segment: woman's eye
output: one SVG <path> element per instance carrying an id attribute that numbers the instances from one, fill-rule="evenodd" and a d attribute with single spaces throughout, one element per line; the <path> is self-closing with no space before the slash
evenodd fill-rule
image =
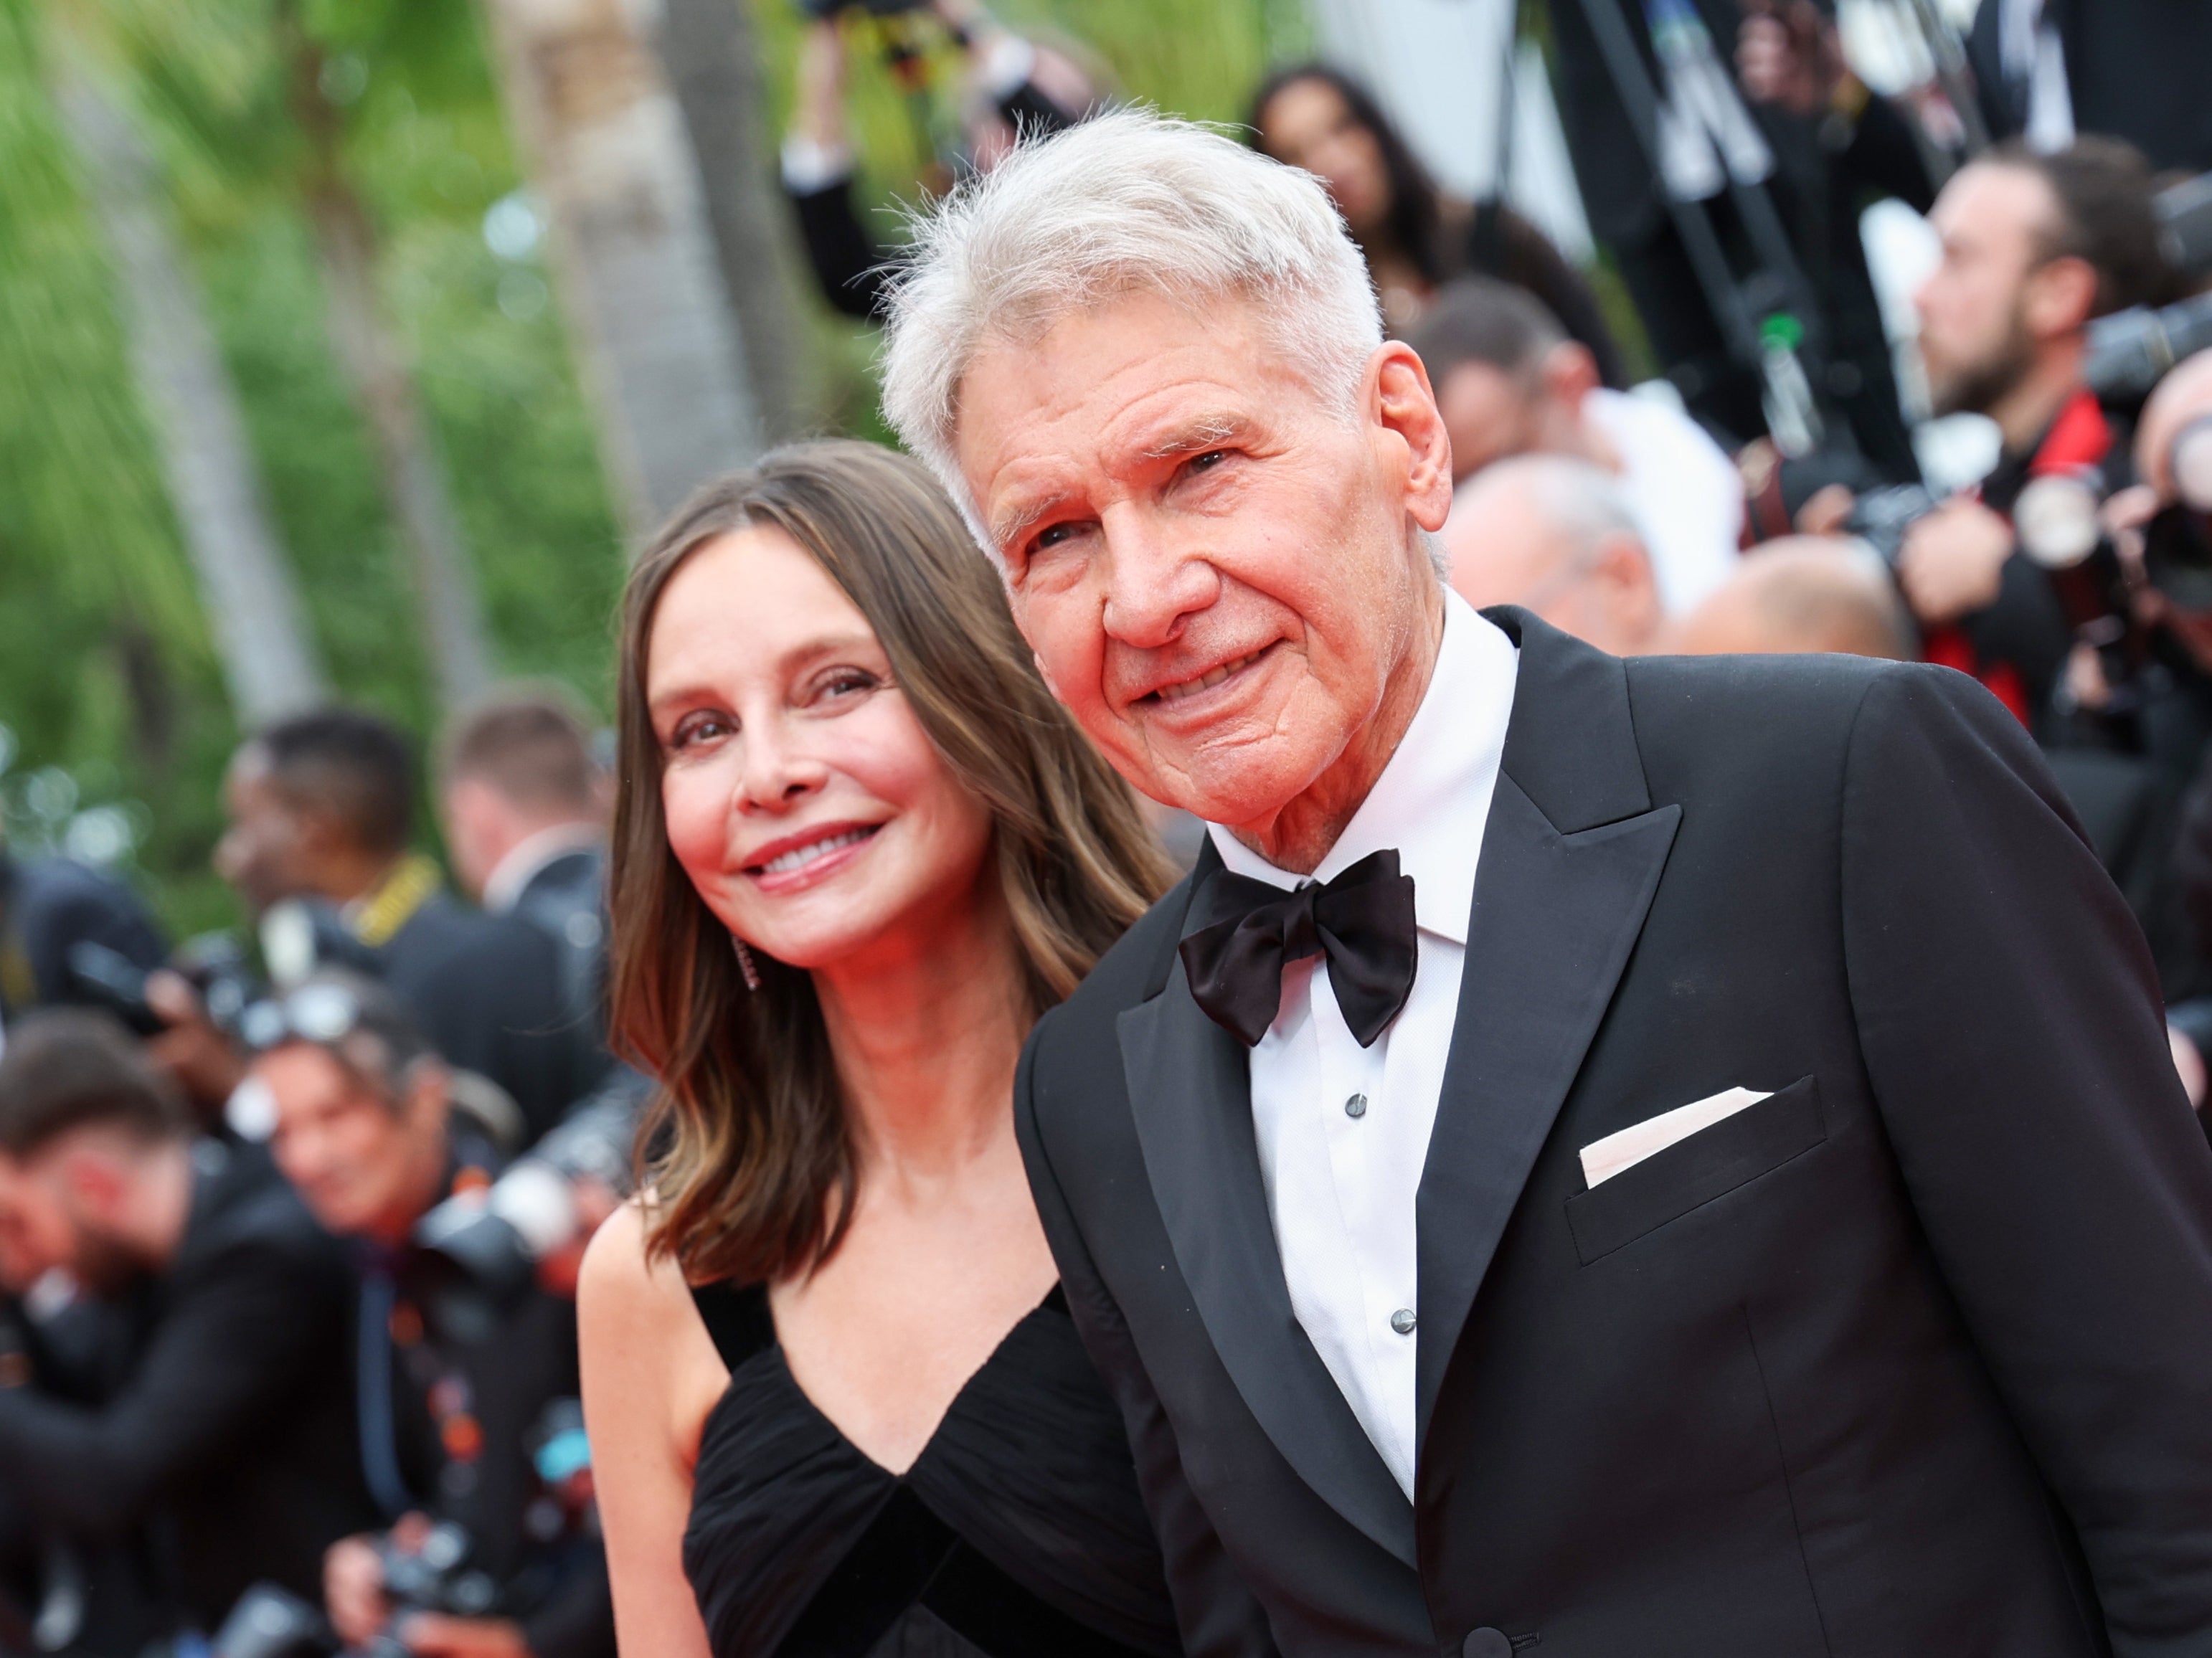
<path id="1" fill-rule="evenodd" d="M 678 723 L 670 736 L 667 746 L 672 750 L 680 750 L 703 741 L 712 740 L 734 731 L 734 722 L 718 714 L 702 712 L 687 716 Z"/>
<path id="2" fill-rule="evenodd" d="M 831 701 L 848 700 L 878 688 L 881 683 L 877 676 L 858 670 L 841 670 L 826 676 L 817 686 L 817 699 Z"/>

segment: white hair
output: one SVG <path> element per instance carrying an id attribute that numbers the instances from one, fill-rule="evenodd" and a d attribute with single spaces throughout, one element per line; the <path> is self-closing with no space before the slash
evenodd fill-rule
<path id="1" fill-rule="evenodd" d="M 1195 306 L 1231 295 L 1260 301 L 1273 337 L 1324 395 L 1350 409 L 1369 358 L 1382 340 L 1382 315 L 1364 262 L 1318 179 L 1264 157 L 1212 128 L 1127 107 L 1103 114 L 1048 138 L 1025 140 L 991 173 L 967 181 L 915 228 L 914 260 L 893 283 L 883 361 L 884 415 L 901 438 L 940 477 L 979 532 L 974 506 L 954 459 L 959 383 L 988 342 L 1032 342 L 1063 316 L 1133 292 L 1156 293 Z"/>
<path id="2" fill-rule="evenodd" d="M 1565 538 L 1577 568 L 1593 560 L 1605 543 L 1623 536 L 1644 548 L 1645 537 L 1624 489 L 1614 476 L 1583 459 L 1547 452 L 1530 452 L 1497 461 L 1463 481 L 1455 493 L 1451 525 L 1462 526 L 1460 535 L 1481 535 L 1484 501 L 1503 495 L 1521 494 L 1541 520 Z M 1457 538 L 1448 525 L 1447 543 Z"/>

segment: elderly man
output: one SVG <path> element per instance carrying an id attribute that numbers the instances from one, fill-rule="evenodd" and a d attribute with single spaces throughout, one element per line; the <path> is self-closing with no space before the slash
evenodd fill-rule
<path id="1" fill-rule="evenodd" d="M 1519 604 L 1550 624 L 1613 655 L 1633 655 L 1652 648 L 1664 618 L 1649 552 L 1620 489 L 1605 472 L 1589 463 L 1556 456 L 1528 455 L 1499 463 L 1460 485 L 1443 538 L 1450 560 L 1450 585 L 1470 605 Z"/>
<path id="2" fill-rule="evenodd" d="M 2180 1652 L 2212 1625 L 2212 1160 L 2173 1075 L 2142 944 L 2018 724 L 1960 676 L 1844 658 L 1615 659 L 1510 607 L 1478 615 L 1438 581 L 1429 544 L 1450 502 L 1449 446 L 1419 359 L 1382 334 L 1363 266 L 1316 183 L 1198 129 L 1121 112 L 1028 149 L 941 210 L 896 302 L 885 384 L 893 421 L 969 507 L 1047 679 L 1126 775 L 1210 823 L 1200 864 L 1036 1030 L 1015 1085 L 1018 1132 L 1073 1313 L 1121 1404 L 1192 1651 L 1784 1658 L 1819 1654 Z"/>

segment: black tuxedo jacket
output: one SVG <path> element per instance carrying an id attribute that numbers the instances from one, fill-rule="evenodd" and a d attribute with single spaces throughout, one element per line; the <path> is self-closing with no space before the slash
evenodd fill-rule
<path id="1" fill-rule="evenodd" d="M 2172 1071 L 2145 946 L 2025 734 L 1978 685 L 1951 671 L 1836 658 L 1615 660 L 1506 609 L 1487 613 L 1522 645 L 1516 700 L 1477 876 L 1458 1019 L 1419 1198 L 1418 1480 L 1409 1503 L 1367 1440 L 1291 1311 L 1255 1148 L 1244 1049 L 1193 1003 L 1175 949 L 1207 855 L 1033 1034 L 1017 1084 L 1017 1120 L 1032 1183 L 1079 1327 L 1123 1408 L 1193 1650 L 1577 1658 L 2019 1658 L 2212 1652 L 2212 1159 Z M 1589 1189 L 1577 1154 L 1601 1136 L 1738 1084 L 1772 1096 Z"/>

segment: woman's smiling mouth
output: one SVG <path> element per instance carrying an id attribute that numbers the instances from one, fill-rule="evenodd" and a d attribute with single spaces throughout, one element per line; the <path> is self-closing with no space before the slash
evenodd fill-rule
<path id="1" fill-rule="evenodd" d="M 809 884 L 850 862 L 860 849 L 880 830 L 881 824 L 831 824 L 772 843 L 764 850 L 767 854 L 746 865 L 743 872 L 765 890 L 776 892 Z"/>

